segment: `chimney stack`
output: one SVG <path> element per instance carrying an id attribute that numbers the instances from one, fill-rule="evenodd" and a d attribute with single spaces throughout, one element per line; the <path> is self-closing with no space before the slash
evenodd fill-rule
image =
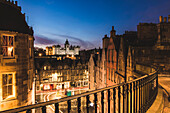
<path id="1" fill-rule="evenodd" d="M 14 1 L 12 0 L 12 4 L 14 4 Z"/>
<path id="2" fill-rule="evenodd" d="M 164 17 L 164 21 L 166 24 L 167 20 L 167 17 Z"/>
<path id="3" fill-rule="evenodd" d="M 114 30 L 114 26 L 112 26 L 112 30 L 110 32 L 110 37 L 112 37 L 112 38 L 116 36 L 116 31 Z"/>
<path id="4" fill-rule="evenodd" d="M 112 26 L 112 30 L 114 30 L 114 26 Z"/>
<path id="5" fill-rule="evenodd" d="M 162 23 L 163 21 L 163 16 L 159 16 L 159 22 Z"/>
<path id="6" fill-rule="evenodd" d="M 103 37 L 107 37 L 107 33 L 106 35 Z"/>
<path id="7" fill-rule="evenodd" d="M 170 23 L 170 15 L 168 15 L 168 23 Z"/>
<path id="8" fill-rule="evenodd" d="M 23 15 L 25 21 L 25 12 Z"/>
<path id="9" fill-rule="evenodd" d="M 16 7 L 18 4 L 18 2 L 16 0 L 15 3 Z"/>

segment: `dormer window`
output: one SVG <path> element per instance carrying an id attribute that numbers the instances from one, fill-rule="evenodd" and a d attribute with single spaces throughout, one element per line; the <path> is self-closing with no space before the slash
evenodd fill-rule
<path id="1" fill-rule="evenodd" d="M 3 56 L 6 57 L 14 57 L 14 36 L 3 35 L 1 39 L 2 51 Z"/>

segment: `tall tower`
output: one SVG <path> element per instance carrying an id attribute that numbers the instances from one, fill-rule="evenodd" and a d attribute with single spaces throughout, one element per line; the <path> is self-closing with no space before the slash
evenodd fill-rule
<path id="1" fill-rule="evenodd" d="M 69 52 L 69 43 L 68 39 L 66 39 L 65 46 L 66 54 L 70 53 Z"/>

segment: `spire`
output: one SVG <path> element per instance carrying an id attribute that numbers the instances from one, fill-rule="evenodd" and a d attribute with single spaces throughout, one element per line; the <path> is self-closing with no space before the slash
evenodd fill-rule
<path id="1" fill-rule="evenodd" d="M 68 39 L 66 39 L 65 44 L 65 45 L 69 45 L 69 43 Z"/>

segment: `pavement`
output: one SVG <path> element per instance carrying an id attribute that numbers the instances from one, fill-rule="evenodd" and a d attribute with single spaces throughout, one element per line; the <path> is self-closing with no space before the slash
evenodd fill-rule
<path id="1" fill-rule="evenodd" d="M 159 74 L 158 77 L 158 82 L 170 95 L 170 75 Z"/>
<path id="2" fill-rule="evenodd" d="M 148 109 L 147 113 L 170 113 L 170 75 L 160 74 L 158 76 L 158 82 L 159 86 L 158 90 L 158 94 L 154 102 L 150 108 Z"/>
<path id="3" fill-rule="evenodd" d="M 155 100 L 152 105 L 147 111 L 146 113 L 162 113 L 164 104 L 164 103 L 163 99 L 164 101 L 163 96 L 163 89 L 162 88 L 158 88 L 158 93 Z"/>
<path id="4" fill-rule="evenodd" d="M 163 100 L 164 102 L 163 113 L 170 113 L 170 75 L 160 74 L 158 76 L 158 82 L 161 87 L 162 85 L 163 91 Z"/>

